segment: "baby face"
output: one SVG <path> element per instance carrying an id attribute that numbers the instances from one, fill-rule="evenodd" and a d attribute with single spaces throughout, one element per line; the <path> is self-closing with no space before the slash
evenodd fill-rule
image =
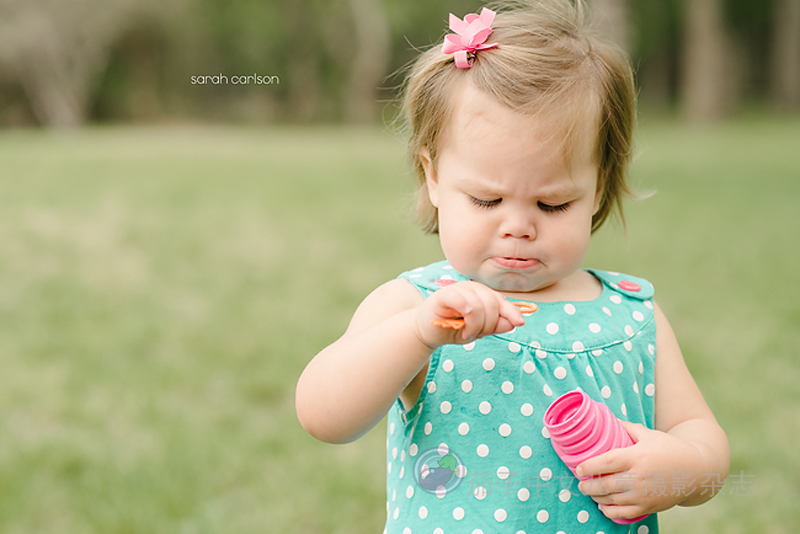
<path id="1" fill-rule="evenodd" d="M 450 123 L 443 135 L 438 160 L 434 166 L 426 150 L 421 153 L 431 203 L 438 209 L 439 236 L 445 256 L 457 271 L 494 289 L 522 299 L 535 297 L 527 294 L 556 286 L 578 272 L 589 246 L 592 216 L 598 209 L 600 196 L 597 192 L 597 166 L 592 160 L 592 138 L 588 133 L 577 140 L 568 169 L 561 144 L 562 138 L 553 136 L 544 118 L 519 113 L 497 102 L 490 96 L 466 83 L 459 92 Z"/>

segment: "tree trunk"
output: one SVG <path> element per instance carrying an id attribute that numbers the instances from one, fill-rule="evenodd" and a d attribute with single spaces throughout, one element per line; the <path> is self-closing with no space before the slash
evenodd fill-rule
<path id="1" fill-rule="evenodd" d="M 770 92 L 773 103 L 780 111 L 797 111 L 800 107 L 800 0 L 776 0 L 774 7 L 774 24 L 772 42 L 770 70 Z"/>
<path id="2" fill-rule="evenodd" d="M 631 49 L 631 30 L 627 0 L 593 0 L 591 7 L 595 26 L 606 35 L 615 43 L 624 50 L 630 53 Z"/>
<path id="3" fill-rule="evenodd" d="M 348 0 L 355 28 L 355 56 L 353 61 L 346 107 L 346 120 L 353 122 L 366 122 L 374 119 L 376 105 L 377 89 L 386 73 L 389 60 L 390 34 L 387 16 L 381 0 Z"/>
<path id="4" fill-rule="evenodd" d="M 685 113 L 690 120 L 705 122 L 721 118 L 729 111 L 732 101 L 732 89 L 735 82 L 728 67 L 728 43 L 724 27 L 722 0 L 684 0 L 685 19 L 683 55 L 683 104 Z"/>

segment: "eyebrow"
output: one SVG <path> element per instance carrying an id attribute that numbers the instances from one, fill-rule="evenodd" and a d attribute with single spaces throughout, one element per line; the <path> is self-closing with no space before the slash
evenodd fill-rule
<path id="1" fill-rule="evenodd" d="M 545 187 L 541 190 L 537 191 L 535 195 L 537 198 L 552 199 L 564 199 L 577 197 L 583 194 L 584 190 L 576 185 L 573 181 L 568 185 L 558 185 L 550 187 Z M 492 184 L 479 178 L 477 179 L 470 177 L 462 177 L 461 180 L 464 185 L 470 188 L 474 188 L 479 192 L 501 196 L 505 196 L 507 193 L 499 189 Z"/>

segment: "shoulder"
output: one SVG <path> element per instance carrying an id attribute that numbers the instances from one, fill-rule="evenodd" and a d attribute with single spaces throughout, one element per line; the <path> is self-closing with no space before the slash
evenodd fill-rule
<path id="1" fill-rule="evenodd" d="M 403 273 L 398 276 L 399 279 L 405 279 L 413 285 L 423 297 L 426 297 L 435 291 L 451 283 L 468 280 L 469 279 L 459 273 L 446 261 L 440 261 L 426 266 L 417 268 Z"/>
<path id="2" fill-rule="evenodd" d="M 653 298 L 655 291 L 653 284 L 646 279 L 631 275 L 612 271 L 608 271 L 592 269 L 587 270 L 603 283 L 602 284 L 628 297 L 638 300 L 648 300 Z"/>

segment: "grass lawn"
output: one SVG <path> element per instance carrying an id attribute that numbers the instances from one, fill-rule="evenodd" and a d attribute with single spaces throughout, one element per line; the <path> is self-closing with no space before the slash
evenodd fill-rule
<path id="1" fill-rule="evenodd" d="M 0 532 L 45 534 L 378 533 L 384 521 L 384 425 L 345 447 L 323 444 L 306 435 L 294 418 L 294 381 L 314 354 L 343 331 L 355 307 L 370 290 L 406 269 L 441 259 L 436 239 L 422 235 L 410 218 L 412 185 L 401 139 L 376 128 L 94 128 L 74 133 L 0 130 Z M 586 265 L 637 274 L 655 282 L 658 299 L 678 334 L 688 365 L 732 441 L 732 475 L 722 494 L 705 506 L 663 513 L 663 532 L 784 533 L 800 529 L 800 454 L 800 284 L 796 274 L 800 260 L 800 119 L 750 119 L 697 130 L 680 124 L 642 121 L 632 182 L 641 191 L 658 190 L 652 198 L 627 204 L 628 235 L 612 224 L 596 235 Z"/>

